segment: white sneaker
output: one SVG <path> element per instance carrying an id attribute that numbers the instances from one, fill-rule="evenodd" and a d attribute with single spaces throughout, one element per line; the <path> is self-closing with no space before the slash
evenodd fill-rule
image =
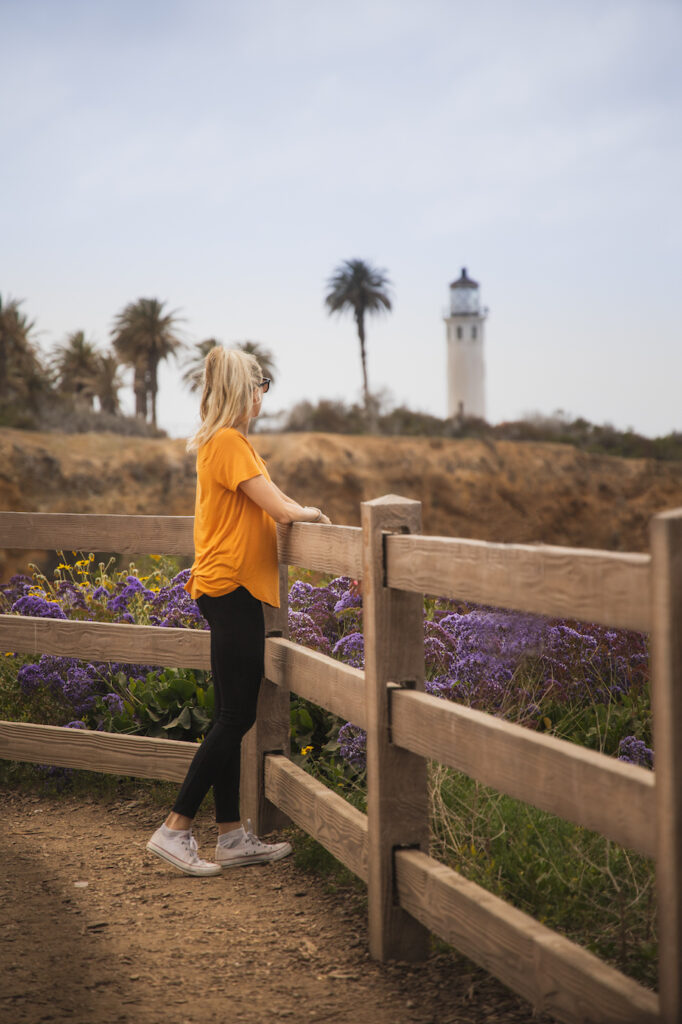
<path id="1" fill-rule="evenodd" d="M 292 846 L 287 842 L 269 844 L 263 843 L 251 830 L 251 821 L 247 820 L 247 829 L 242 828 L 231 836 L 230 844 L 219 842 L 216 847 L 215 859 L 222 868 L 275 861 L 284 858 L 292 852 Z"/>
<path id="2" fill-rule="evenodd" d="M 180 832 L 177 836 L 169 837 L 160 827 L 153 835 L 146 845 L 146 849 L 181 870 L 186 874 L 194 876 L 213 876 L 221 874 L 221 868 L 219 864 L 200 859 L 197 852 L 198 848 L 197 843 L 191 832 Z"/>

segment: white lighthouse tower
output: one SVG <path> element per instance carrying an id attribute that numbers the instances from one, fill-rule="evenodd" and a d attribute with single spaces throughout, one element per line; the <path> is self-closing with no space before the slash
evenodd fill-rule
<path id="1" fill-rule="evenodd" d="M 445 317 L 447 339 L 448 417 L 475 417 L 486 419 L 485 392 L 484 328 L 488 310 L 480 306 L 479 284 L 467 276 L 467 270 L 463 267 L 460 278 L 450 284 L 450 306 L 449 315 Z"/>

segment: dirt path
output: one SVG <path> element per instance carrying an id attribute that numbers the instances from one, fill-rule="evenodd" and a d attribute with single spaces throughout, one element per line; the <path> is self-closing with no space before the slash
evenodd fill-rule
<path id="1" fill-rule="evenodd" d="M 69 797 L 58 800 L 38 793 L 0 791 L 0 809 L 5 824 L 0 833 L 2 927 L 0 931 L 0 1021 L 6 1024 L 70 1021 L 79 1024 L 205 1024 L 232 1020 L 252 1024 L 283 1021 L 355 1024 L 519 1022 L 531 1019 L 532 1008 L 459 956 L 443 951 L 421 965 L 378 965 L 368 958 L 363 898 L 353 891 L 332 893 L 326 881 L 297 868 L 293 856 L 282 862 L 226 872 L 218 878 L 196 879 L 185 876 L 147 855 L 144 843 L 161 818 L 158 809 L 145 799 L 121 800 Z M 202 854 L 210 856 L 213 837 L 210 819 L 201 812 L 197 832 Z"/>

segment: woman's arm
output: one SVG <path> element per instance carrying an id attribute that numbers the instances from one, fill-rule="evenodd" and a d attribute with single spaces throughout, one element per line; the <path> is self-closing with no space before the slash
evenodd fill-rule
<path id="1" fill-rule="evenodd" d="M 247 497 L 269 514 L 276 522 L 286 524 L 301 522 L 330 524 L 330 520 L 317 508 L 302 506 L 287 496 L 261 474 L 241 483 L 239 487 Z"/>

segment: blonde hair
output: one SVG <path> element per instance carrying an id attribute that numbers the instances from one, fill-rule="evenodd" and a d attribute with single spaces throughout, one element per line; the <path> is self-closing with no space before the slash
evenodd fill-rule
<path id="1" fill-rule="evenodd" d="M 206 356 L 202 377 L 203 387 L 200 405 L 201 427 L 187 443 L 187 452 L 194 452 L 207 442 L 222 428 L 233 427 L 247 419 L 253 405 L 254 391 L 262 376 L 261 368 L 255 357 L 238 349 L 227 349 L 216 345 Z"/>

